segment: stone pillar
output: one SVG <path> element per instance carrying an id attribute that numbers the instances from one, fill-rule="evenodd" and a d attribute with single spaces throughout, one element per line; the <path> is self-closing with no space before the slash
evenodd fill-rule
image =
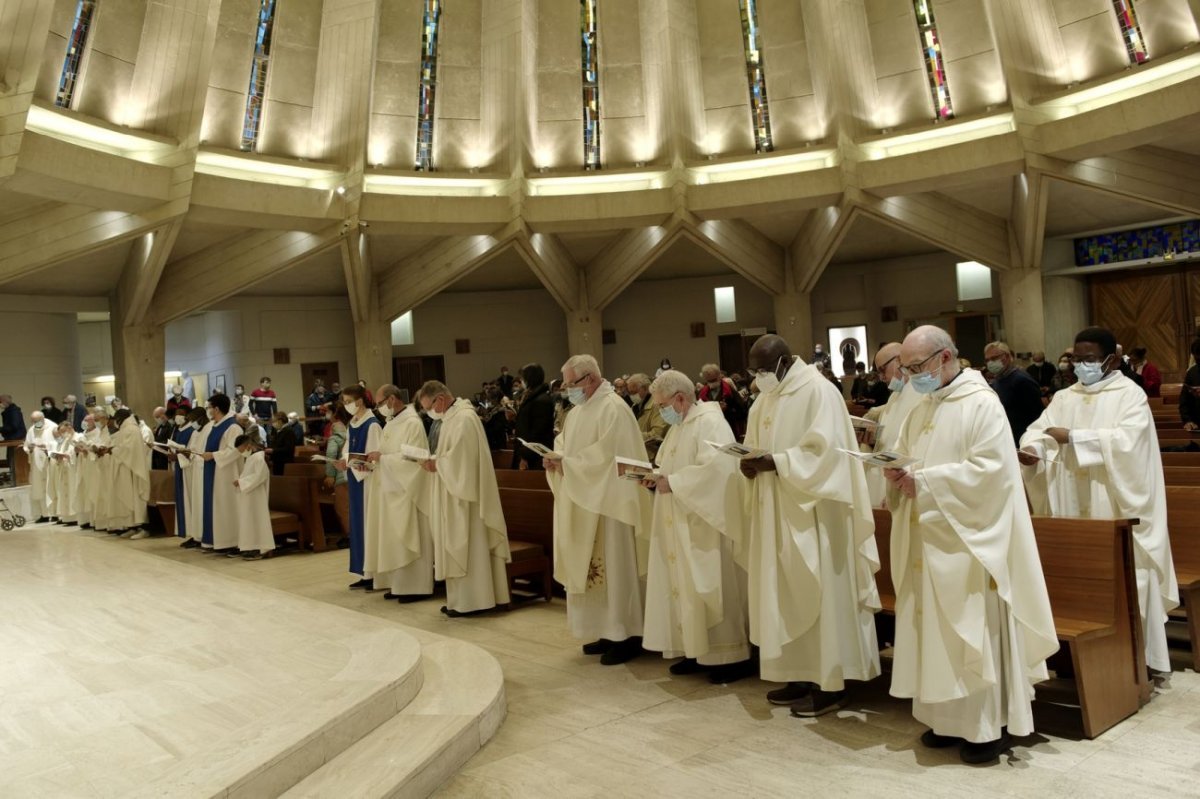
<path id="1" fill-rule="evenodd" d="M 1047 360 L 1052 362 L 1068 347 L 1072 346 L 1075 334 L 1091 324 L 1086 277 L 1044 277 L 1043 292 L 1045 341 Z"/>
<path id="2" fill-rule="evenodd" d="M 602 313 L 598 310 L 585 309 L 580 311 L 571 311 L 567 313 L 567 327 L 568 349 L 570 355 L 585 354 L 593 355 L 603 370 L 602 319 Z M 547 367 L 547 373 L 551 374 L 558 370 Z"/>
<path id="3" fill-rule="evenodd" d="M 1046 328 L 1043 307 L 1042 272 L 1038 269 L 1012 269 L 999 272 L 999 279 L 1005 338 L 1015 353 L 1044 350 L 1046 345 Z"/>
<path id="4" fill-rule="evenodd" d="M 112 334 L 116 394 L 141 418 L 149 420 L 154 408 L 165 403 L 165 327 L 148 324 L 121 326 L 115 315 L 111 326 Z M 98 401 L 103 402 L 103 398 L 97 397 Z"/>
<path id="5" fill-rule="evenodd" d="M 788 291 L 774 296 L 775 331 L 787 341 L 793 353 L 807 359 L 813 351 L 814 339 L 811 299 L 811 292 Z"/>
<path id="6" fill-rule="evenodd" d="M 374 302 L 367 319 L 355 322 L 355 342 L 357 374 L 353 379 L 342 378 L 343 385 L 350 385 L 360 379 L 365 381 L 372 394 L 382 385 L 391 383 L 393 378 L 391 326 L 390 321 L 381 318 L 377 306 Z"/>

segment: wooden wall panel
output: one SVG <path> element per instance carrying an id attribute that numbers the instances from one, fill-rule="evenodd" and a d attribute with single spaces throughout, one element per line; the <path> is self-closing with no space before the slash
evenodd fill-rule
<path id="1" fill-rule="evenodd" d="M 1127 353 L 1136 346 L 1148 349 L 1148 359 L 1160 367 L 1165 382 L 1180 382 L 1188 366 L 1188 349 L 1194 329 L 1189 310 L 1190 286 L 1200 278 L 1200 269 L 1187 275 L 1181 270 L 1146 273 L 1118 273 L 1093 276 L 1090 280 L 1090 290 L 1093 324 L 1111 329 Z M 1192 301 L 1191 307 L 1200 311 L 1200 305 Z M 1200 287 L 1194 295 L 1200 299 Z"/>

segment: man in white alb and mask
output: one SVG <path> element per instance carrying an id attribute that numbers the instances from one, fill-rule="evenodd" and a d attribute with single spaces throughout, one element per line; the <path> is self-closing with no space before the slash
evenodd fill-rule
<path id="1" fill-rule="evenodd" d="M 401 449 L 405 445 L 428 450 L 429 444 L 424 426 L 414 406 L 406 404 L 398 387 L 387 383 L 376 391 L 377 409 L 387 422 L 381 434 L 378 451 L 367 453 L 368 460 L 376 464 L 374 476 L 377 488 L 369 494 L 366 515 L 364 570 L 373 575 L 376 588 L 386 585 L 385 599 L 395 599 L 403 603 L 430 597 L 434 588 L 433 546 L 429 523 L 431 476 L 416 462 L 403 456 Z"/>
<path id="2" fill-rule="evenodd" d="M 53 514 L 61 525 L 73 526 L 77 524 L 77 500 L 76 496 L 77 480 L 77 462 L 74 441 L 75 433 L 71 422 L 65 420 L 54 429 L 55 448 L 51 453 L 51 461 L 50 468 L 54 483 L 54 510 Z"/>
<path id="3" fill-rule="evenodd" d="M 94 529 L 98 531 L 109 531 L 112 517 L 113 493 L 109 488 L 112 482 L 114 460 L 108 456 L 112 437 L 116 429 L 112 427 L 109 406 L 100 405 L 94 408 L 92 413 L 97 429 L 94 441 L 96 460 L 94 470 L 94 483 L 89 495 L 89 502 L 92 508 Z"/>
<path id="4" fill-rule="evenodd" d="M 838 450 L 856 450 L 857 443 L 844 400 L 838 388 L 823 376 L 818 366 L 804 364 L 778 335 L 759 337 L 748 354 L 748 364 L 760 393 L 750 412 L 745 445 L 771 454 L 741 459 L 744 530 L 729 527 L 749 572 L 751 640 L 759 646 L 762 679 L 789 684 L 768 694 L 769 702 L 791 705 L 794 716 L 815 717 L 847 704 L 845 680 L 867 681 L 881 674 L 873 613 L 880 608 L 873 573 L 879 569 L 872 512 L 862 462 Z"/>
<path id="5" fill-rule="evenodd" d="M 881 347 L 875 355 L 874 364 L 880 379 L 888 385 L 890 395 L 886 404 L 869 409 L 864 416 L 878 425 L 869 439 L 869 450 L 879 452 L 894 450 L 903 421 L 914 406 L 922 399 L 922 395 L 912 390 L 900 367 L 901 343 L 893 342 Z M 886 488 L 886 480 L 879 469 L 867 469 L 866 474 L 872 507 L 884 507 Z"/>
<path id="6" fill-rule="evenodd" d="M 469 399 L 456 400 L 445 385 L 437 381 L 427 381 L 417 394 L 418 403 L 433 419 L 441 421 L 436 457 L 423 463 L 423 467 L 433 475 L 429 515 L 436 577 L 446 581 L 447 601 L 442 611 L 452 617 L 485 611 L 510 602 L 506 565 L 511 558 L 495 474 L 482 422 Z"/>
<path id="7" fill-rule="evenodd" d="M 141 539 L 149 535 L 142 530 L 147 521 L 147 505 L 149 498 L 149 460 L 140 421 L 129 409 L 123 408 L 114 414 L 113 420 L 117 431 L 111 436 L 110 451 L 106 456 L 111 462 L 111 481 L 106 489 L 112 494 L 110 532 L 120 532 L 123 538 Z"/>
<path id="8" fill-rule="evenodd" d="M 643 594 L 652 511 L 651 494 L 636 483 L 618 478 L 615 457 L 646 461 L 646 450 L 638 423 L 629 407 L 602 376 L 594 356 L 576 354 L 562 366 L 563 384 L 573 408 L 565 417 L 563 430 L 556 440 L 554 449 L 564 457 L 544 460 L 548 482 L 554 494 L 554 577 L 566 590 L 568 626 L 573 636 L 585 641 L 584 654 L 600 655 L 602 665 L 618 665 L 641 654 L 644 616 Z"/>
<path id="9" fill-rule="evenodd" d="M 50 451 L 54 448 L 53 424 L 47 422 L 42 411 L 36 411 L 31 414 L 31 423 L 27 431 L 24 448 L 28 456 L 30 471 L 30 504 L 33 512 L 37 514 L 36 523 L 44 523 L 51 520 L 52 512 L 50 501 L 53 496 L 52 488 L 49 483 L 50 475 Z"/>
<path id="10" fill-rule="evenodd" d="M 978 371 L 961 368 L 952 338 L 938 327 L 920 326 L 905 338 L 901 359 L 912 389 L 924 396 L 905 421 L 895 450 L 919 460 L 907 470 L 887 469 L 892 516 L 891 563 L 896 595 L 896 626 L 891 695 L 913 700 L 913 717 L 931 728 L 920 737 L 923 745 L 932 748 L 959 746 L 962 761 L 978 765 L 996 760 L 1010 745 L 1009 735 L 1024 736 L 1033 733 L 1033 685 L 1047 677 L 1045 659 L 1059 649 L 1055 628 L 1007 416 L 997 396 Z"/>
<path id="11" fill-rule="evenodd" d="M 1077 383 L 1055 394 L 1043 414 L 1029 426 L 1020 443 L 1024 476 L 1034 513 L 1060 516 L 1139 519 L 1134 528 L 1134 557 L 1147 665 L 1156 672 L 1171 672 L 1165 625 L 1169 611 L 1179 605 L 1177 581 L 1168 534 L 1164 476 L 1154 419 L 1143 389 L 1121 373 L 1115 338 L 1107 329 L 1092 327 L 1078 333 L 1074 346 Z"/>
<path id="12" fill-rule="evenodd" d="M 653 522 L 647 577 L 644 646 L 669 658 L 684 657 L 669 668 L 674 675 L 710 670 L 710 682 L 722 684 L 755 674 L 750 651 L 745 571 L 735 561 L 732 540 L 725 536 L 727 512 L 739 512 L 736 500 L 738 475 L 737 462 L 706 443 L 733 444 L 734 434 L 718 402 L 697 402 L 695 388 L 688 376 L 674 369 L 663 372 L 650 386 L 650 393 L 669 427 L 656 458 L 658 475 L 646 478 L 643 484 L 655 490 Z"/>
<path id="13" fill-rule="evenodd" d="M 98 437 L 94 416 L 89 412 L 83 419 L 82 427 L 83 432 L 77 435 L 75 441 L 78 479 L 77 496 L 77 522 L 82 529 L 92 528 L 95 504 L 97 457 L 92 449 Z"/>

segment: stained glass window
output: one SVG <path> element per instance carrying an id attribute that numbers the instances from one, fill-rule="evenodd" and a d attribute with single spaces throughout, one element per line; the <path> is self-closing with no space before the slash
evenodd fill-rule
<path id="1" fill-rule="evenodd" d="M 74 21 L 63 64 L 55 105 L 64 108 L 70 108 L 79 75 L 80 64 L 96 6 L 98 0 L 79 0 L 76 9 Z"/>
<path id="2" fill-rule="evenodd" d="M 241 139 L 241 150 L 246 151 L 254 151 L 261 126 L 272 37 L 276 0 L 260 0 L 260 5 L 255 36 L 255 44 Z"/>
<path id="3" fill-rule="evenodd" d="M 1113 0 L 1113 4 L 1131 65 L 1141 64 L 1149 59 L 1148 49 L 1137 19 L 1133 0 Z"/>
<path id="4" fill-rule="evenodd" d="M 597 13 L 597 0 L 581 0 L 581 52 L 583 108 L 583 136 L 584 166 L 585 170 L 596 170 L 601 168 L 600 113 L 600 94 L 598 64 Z"/>
<path id="5" fill-rule="evenodd" d="M 769 152 L 773 150 L 773 144 L 761 41 L 761 33 L 758 21 L 758 0 L 739 0 L 741 15 L 752 121 L 756 152 Z"/>
<path id="6" fill-rule="evenodd" d="M 953 110 L 940 41 L 933 12 L 931 0 L 914 0 L 914 4 L 924 63 L 927 73 L 935 114 L 938 119 L 949 119 L 954 117 Z"/>
<path id="7" fill-rule="evenodd" d="M 433 156 L 434 116 L 437 79 L 437 47 L 442 0 L 424 0 L 424 8 L 422 32 L 421 67 L 419 92 L 415 168 L 420 171 L 430 171 L 434 169 Z"/>

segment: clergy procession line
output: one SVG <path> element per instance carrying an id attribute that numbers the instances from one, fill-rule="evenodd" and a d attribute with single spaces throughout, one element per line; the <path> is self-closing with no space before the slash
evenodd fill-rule
<path id="1" fill-rule="evenodd" d="M 621 664 L 650 649 L 674 660 L 672 674 L 708 671 L 716 684 L 756 675 L 782 685 L 767 696 L 802 717 L 818 717 L 848 704 L 847 683 L 881 676 L 875 511 L 891 511 L 890 573 L 895 592 L 891 695 L 911 699 L 913 716 L 928 727 L 920 742 L 934 748 L 957 746 L 964 763 L 995 763 L 1016 737 L 1032 735 L 1034 686 L 1049 677 L 1047 661 L 1060 647 L 1030 514 L 1134 520 L 1134 561 L 1146 663 L 1152 671 L 1170 671 L 1164 623 L 1179 600 L 1167 533 L 1163 471 L 1146 394 L 1120 371 L 1114 335 L 1096 327 L 1079 332 L 1074 345 L 1078 383 L 1057 393 L 1017 446 L 998 395 L 978 372 L 963 368 L 948 333 L 928 325 L 879 350 L 874 365 L 892 393 L 857 434 L 842 395 L 815 364 L 805 364 L 778 335 L 762 336 L 748 352 L 756 393 L 741 447 L 718 402 L 699 402 L 692 378 L 667 367 L 650 384 L 650 397 L 669 429 L 651 460 L 635 415 L 589 355 L 574 355 L 562 367 L 562 388 L 571 407 L 542 463 L 553 499 L 553 575 L 565 590 L 569 631 L 606 665 Z M 351 589 L 388 589 L 383 597 L 404 602 L 427 598 L 445 581 L 447 616 L 473 615 L 508 606 L 508 534 L 484 427 L 471 403 L 434 380 L 422 385 L 412 405 L 395 385 L 379 388 L 375 415 L 360 385 L 342 389 L 336 414 L 346 425 L 345 443 L 333 457 L 348 486 Z M 185 547 L 259 557 L 274 547 L 267 507 L 268 470 L 260 446 L 234 422 L 228 397 L 216 394 L 177 431 L 170 455 L 176 483 L 177 527 Z M 52 517 L 101 530 L 124 532 L 144 524 L 148 491 L 147 429 L 129 411 L 96 409 L 82 435 L 48 425 L 36 415 L 28 446 Z"/>

